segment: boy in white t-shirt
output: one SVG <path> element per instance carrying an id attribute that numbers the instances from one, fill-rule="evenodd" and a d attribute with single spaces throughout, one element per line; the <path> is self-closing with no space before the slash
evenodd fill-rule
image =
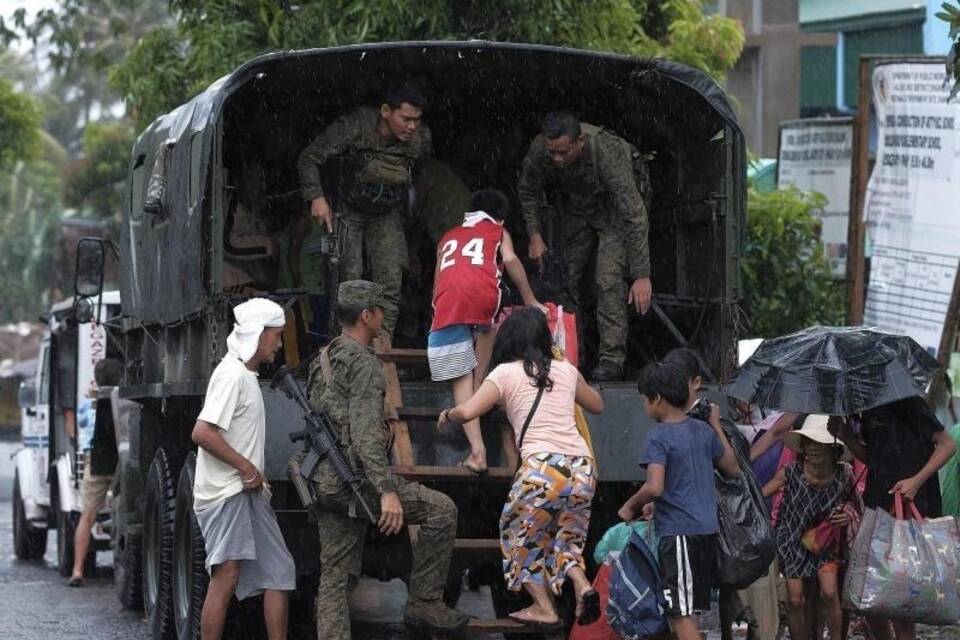
<path id="1" fill-rule="evenodd" d="M 266 627 L 270 640 L 286 638 L 288 610 L 288 591 L 295 589 L 295 568 L 270 505 L 270 492 L 264 478 L 265 417 L 262 396 L 256 372 L 260 364 L 271 361 L 280 347 L 285 315 L 280 305 L 266 299 L 254 298 L 233 308 L 237 323 L 227 340 L 227 353 L 211 375 L 203 407 L 191 435 L 198 450 L 194 487 L 194 509 L 205 541 L 206 565 L 211 577 L 201 617 L 201 633 L 204 640 L 221 638 L 230 600 L 235 595 L 240 600 L 263 593 Z"/>

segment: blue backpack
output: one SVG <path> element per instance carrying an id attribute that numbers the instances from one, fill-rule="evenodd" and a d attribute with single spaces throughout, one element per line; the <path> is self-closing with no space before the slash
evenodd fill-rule
<path id="1" fill-rule="evenodd" d="M 633 531 L 627 545 L 615 560 L 610 583 L 610 591 L 606 614 L 610 627 L 625 640 L 637 640 L 670 632 L 668 620 L 665 614 L 665 603 L 662 583 L 656 561 L 651 551 L 638 533 Z"/>

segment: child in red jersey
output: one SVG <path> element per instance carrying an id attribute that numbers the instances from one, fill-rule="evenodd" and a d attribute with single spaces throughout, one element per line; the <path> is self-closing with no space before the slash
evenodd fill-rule
<path id="1" fill-rule="evenodd" d="M 428 357 L 433 381 L 452 380 L 455 403 L 460 404 L 469 399 L 481 381 L 489 362 L 494 338 L 493 323 L 501 302 L 500 277 L 504 267 L 521 295 L 524 304 L 541 306 L 534 296 L 529 284 L 524 267 L 515 253 L 511 237 L 503 227 L 503 220 L 509 209 L 509 201 L 503 193 L 494 189 L 484 189 L 474 193 L 471 200 L 471 211 L 465 214 L 463 224 L 447 231 L 438 244 L 433 301 L 434 316 L 428 340 Z M 472 453 L 460 464 L 476 473 L 483 473 L 487 470 L 486 453 L 478 419 L 463 424 Z"/>

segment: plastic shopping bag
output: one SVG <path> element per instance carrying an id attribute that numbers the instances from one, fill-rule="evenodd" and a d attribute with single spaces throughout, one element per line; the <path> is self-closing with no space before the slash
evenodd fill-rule
<path id="1" fill-rule="evenodd" d="M 957 519 L 951 516 L 929 520 L 923 519 L 914 505 L 910 504 L 913 520 L 904 519 L 902 497 L 896 493 L 894 505 L 895 515 L 879 510 L 868 509 L 859 530 L 844 587 L 844 606 L 879 616 L 934 625 L 953 625 L 960 622 L 960 575 L 958 571 L 960 536 Z"/>
<path id="2" fill-rule="evenodd" d="M 748 458 L 743 453 L 745 437 L 733 426 L 724 424 L 724 431 L 731 441 L 741 472 L 737 477 L 727 478 L 718 473 L 715 478 L 719 527 L 717 561 L 717 577 L 721 585 L 744 589 L 761 577 L 766 574 L 775 556 L 775 543 L 765 502 Z"/>
<path id="3" fill-rule="evenodd" d="M 651 550 L 656 559 L 658 555 L 658 538 L 652 521 L 637 520 L 629 523 L 621 522 L 608 528 L 596 545 L 594 552 L 594 562 L 601 563 L 608 561 L 611 554 L 617 554 L 625 548 L 633 532 L 637 532 Z"/>

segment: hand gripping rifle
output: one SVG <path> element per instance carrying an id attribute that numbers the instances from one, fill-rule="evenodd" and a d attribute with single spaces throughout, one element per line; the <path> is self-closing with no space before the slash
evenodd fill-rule
<path id="1" fill-rule="evenodd" d="M 367 500 L 369 493 L 364 491 L 367 484 L 363 475 L 354 469 L 344 454 L 337 431 L 327 413 L 313 408 L 309 403 L 302 389 L 290 374 L 286 366 L 282 366 L 272 378 L 271 389 L 279 390 L 296 403 L 304 413 L 305 426 L 303 430 L 290 433 L 289 438 L 294 443 L 304 441 L 308 446 L 308 452 L 300 467 L 300 474 L 305 480 L 309 480 L 317 464 L 328 458 L 335 472 L 350 488 L 357 502 L 371 523 L 378 524 L 378 519 Z"/>

